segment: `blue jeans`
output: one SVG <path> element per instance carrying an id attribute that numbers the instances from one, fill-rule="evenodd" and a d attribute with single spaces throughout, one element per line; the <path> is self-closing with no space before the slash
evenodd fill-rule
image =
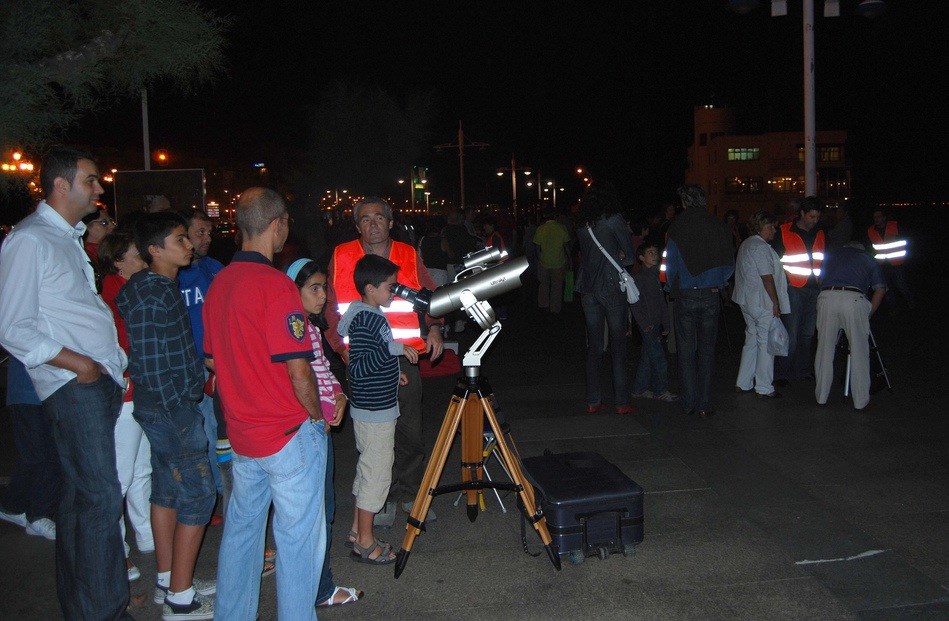
<path id="1" fill-rule="evenodd" d="M 203 427 L 208 443 L 208 454 L 213 483 L 218 494 L 223 494 L 223 485 L 217 458 L 216 447 L 216 442 L 218 438 L 218 425 L 214 410 L 213 398 L 205 394 L 203 398 L 198 405 L 203 417 Z"/>
<path id="2" fill-rule="evenodd" d="M 278 552 L 276 563 L 278 619 L 316 620 L 317 587 L 324 560 L 327 537 L 324 500 L 327 441 L 323 422 L 305 421 L 301 428 L 279 452 L 263 458 L 250 458 L 233 452 L 233 491 L 228 505 L 218 564 L 216 618 L 239 621 L 252 621 L 257 613 L 267 518 L 271 501 L 274 506 L 273 530 Z"/>
<path id="3" fill-rule="evenodd" d="M 603 399 L 601 387 L 600 370 L 602 357 L 605 352 L 604 333 L 604 320 L 608 325 L 615 407 L 625 406 L 629 403 L 626 332 L 628 304 L 625 297 L 617 289 L 617 295 L 612 295 L 602 299 L 594 294 L 582 294 L 581 303 L 585 317 L 587 341 L 586 374 L 587 385 L 586 398 L 588 405 L 599 405 Z"/>
<path id="4" fill-rule="evenodd" d="M 665 352 L 660 337 L 657 325 L 649 333 L 640 330 L 642 337 L 642 346 L 639 364 L 632 389 L 632 393 L 641 393 L 648 389 L 656 395 L 662 394 L 668 390 L 668 367 Z"/>
<path id="5" fill-rule="evenodd" d="M 327 455 L 324 494 L 324 502 L 326 521 L 326 541 L 325 552 L 317 594 L 316 603 L 320 603 L 330 598 L 333 594 L 336 587 L 330 565 L 330 550 L 332 538 L 332 527 L 335 515 L 334 462 L 334 453 L 332 433 L 326 433 L 326 451 Z"/>
<path id="6" fill-rule="evenodd" d="M 785 380 L 801 380 L 807 375 L 814 375 L 814 354 L 812 347 L 812 342 L 816 327 L 816 313 L 817 299 L 820 292 L 819 288 L 797 287 L 788 286 L 790 313 L 781 316 L 789 335 L 789 349 L 787 357 L 776 357 L 775 366 L 775 378 Z"/>
<path id="7" fill-rule="evenodd" d="M 15 514 L 24 513 L 28 521 L 32 522 L 42 518 L 52 518 L 61 497 L 62 474 L 49 419 L 44 416 L 42 406 L 29 404 L 13 404 L 6 406 L 11 418 L 14 442 L 17 452 L 17 458 L 12 476 L 0 502 L 4 511 Z"/>
<path id="8" fill-rule="evenodd" d="M 117 474 L 114 437 L 114 427 L 122 405 L 122 390 L 110 376 L 102 375 L 97 381 L 82 385 L 73 379 L 43 401 L 44 412 L 50 421 L 64 477 L 64 488 L 56 517 L 57 527 L 56 550 L 57 592 L 65 619 L 112 619 L 128 617 L 126 610 L 129 600 L 129 589 L 123 548 L 118 525 L 123 512 L 123 501 Z"/>
<path id="9" fill-rule="evenodd" d="M 150 444 L 152 472 L 151 503 L 160 507 L 177 510 L 176 521 L 182 525 L 203 526 L 208 523 L 215 500 L 215 492 L 207 456 L 207 439 L 204 432 L 202 416 L 196 403 L 183 403 L 169 412 L 154 406 L 147 407 L 136 403 L 132 416 L 139 422 Z"/>
<path id="10" fill-rule="evenodd" d="M 711 382 L 721 305 L 719 290 L 706 288 L 704 289 L 683 289 L 676 294 L 675 317 L 675 327 L 680 373 L 680 403 L 686 412 L 697 410 L 709 411 L 713 409 L 711 405 Z"/>

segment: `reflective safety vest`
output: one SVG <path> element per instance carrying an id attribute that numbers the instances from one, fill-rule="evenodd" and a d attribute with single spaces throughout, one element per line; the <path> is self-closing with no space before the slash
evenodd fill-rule
<path id="1" fill-rule="evenodd" d="M 784 250 L 784 254 L 780 260 L 787 275 L 789 284 L 794 287 L 800 288 L 805 286 L 810 276 L 820 277 L 822 262 L 824 258 L 825 238 L 823 230 L 817 232 L 811 251 L 809 252 L 802 237 L 791 230 L 792 223 L 784 223 L 780 228 Z"/>
<path id="2" fill-rule="evenodd" d="M 660 266 L 659 273 L 659 281 L 664 285 L 667 281 L 667 251 L 664 247 L 661 256 Z"/>
<path id="3" fill-rule="evenodd" d="M 868 229 L 868 236 L 874 251 L 874 256 L 880 263 L 894 265 L 901 265 L 907 255 L 907 240 L 900 237 L 897 222 L 893 220 L 888 220 L 882 238 L 877 229 L 872 224 Z"/>
<path id="4" fill-rule="evenodd" d="M 353 276 L 356 262 L 366 254 L 359 239 L 337 246 L 333 254 L 334 272 L 333 286 L 336 294 L 339 315 L 343 315 L 353 301 L 361 300 L 361 296 L 356 287 Z M 390 324 L 394 340 L 413 347 L 421 352 L 425 352 L 426 344 L 421 337 L 419 317 L 410 302 L 395 297 L 389 307 L 381 308 Z M 415 290 L 421 289 L 418 275 L 416 250 L 407 244 L 392 240 L 389 260 L 400 267 L 396 281 Z M 348 336 L 344 336 L 344 343 L 349 344 Z"/>

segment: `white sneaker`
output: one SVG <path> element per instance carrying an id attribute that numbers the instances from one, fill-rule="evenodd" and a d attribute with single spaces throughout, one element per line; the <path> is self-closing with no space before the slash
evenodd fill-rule
<path id="1" fill-rule="evenodd" d="M 134 565 L 127 568 L 128 581 L 131 582 L 140 579 L 141 575 L 140 570 Z"/>
<path id="2" fill-rule="evenodd" d="M 25 528 L 29 523 L 26 517 L 25 513 L 16 514 L 10 513 L 4 511 L 0 511 L 0 519 L 14 524 Z"/>
<path id="3" fill-rule="evenodd" d="M 198 595 L 206 597 L 216 594 L 216 581 L 212 580 L 201 580 L 194 577 L 192 585 Z M 164 587 L 156 583 L 156 587 L 153 599 L 154 603 L 159 604 L 163 604 L 168 593 L 168 587 Z M 192 617 L 183 617 L 187 619 Z"/>
<path id="4" fill-rule="evenodd" d="M 630 395 L 634 398 L 640 398 L 651 399 L 656 397 L 652 392 L 648 390 L 643 391 L 638 393 L 633 393 Z"/>
<path id="5" fill-rule="evenodd" d="M 214 603 L 211 599 L 196 593 L 191 603 L 186 605 L 180 605 L 172 604 L 166 601 L 163 605 L 162 614 L 163 621 L 209 620 L 214 619 Z"/>
<path id="6" fill-rule="evenodd" d="M 666 402 L 672 402 L 677 400 L 678 396 L 666 390 L 655 398 L 659 400 Z"/>
<path id="7" fill-rule="evenodd" d="M 25 526 L 25 531 L 30 535 L 43 537 L 49 540 L 56 540 L 56 526 L 54 522 L 48 518 L 42 518 L 30 523 Z"/>

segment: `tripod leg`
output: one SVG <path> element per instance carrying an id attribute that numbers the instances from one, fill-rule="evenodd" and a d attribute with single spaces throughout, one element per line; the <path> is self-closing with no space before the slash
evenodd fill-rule
<path id="1" fill-rule="evenodd" d="M 432 499 L 430 492 L 437 484 L 440 478 L 447 459 L 454 436 L 458 428 L 464 403 L 463 398 L 453 394 L 427 466 L 406 527 L 406 533 L 395 563 L 395 579 L 400 576 L 406 565 L 415 539 L 421 532 L 420 524 L 428 513 Z"/>
<path id="2" fill-rule="evenodd" d="M 518 485 L 520 489 L 518 493 L 523 506 L 540 537 L 550 559 L 555 568 L 559 571 L 561 567 L 560 558 L 553 549 L 551 536 L 546 524 L 546 519 L 542 515 L 538 520 L 533 519 L 540 511 L 536 501 L 533 487 L 524 475 L 518 456 L 512 452 L 508 446 L 496 417 L 492 406 L 488 398 L 482 397 L 481 401 L 484 414 L 487 418 L 497 440 L 497 449 L 506 468 L 510 474 L 513 482 Z"/>
<path id="3" fill-rule="evenodd" d="M 882 358 L 880 351 L 871 328 L 869 335 L 873 353 L 875 353 L 887 386 L 887 389 L 892 393 L 893 388 L 885 365 Z"/>
<path id="4" fill-rule="evenodd" d="M 462 415 L 462 481 L 466 483 L 474 481 L 480 482 L 482 478 L 483 450 L 483 426 L 484 422 L 481 408 L 476 393 L 469 393 L 465 403 Z M 479 496 L 483 494 L 483 489 L 470 489 L 465 491 L 466 499 L 466 508 L 469 521 L 474 522 L 479 514 Z"/>

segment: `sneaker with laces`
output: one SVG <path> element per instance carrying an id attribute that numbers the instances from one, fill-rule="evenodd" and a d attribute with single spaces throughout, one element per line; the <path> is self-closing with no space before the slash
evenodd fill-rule
<path id="1" fill-rule="evenodd" d="M 174 604 L 167 601 L 164 602 L 162 612 L 162 621 L 210 620 L 214 618 L 214 603 L 211 599 L 196 593 L 191 603 L 184 605 Z"/>
<path id="2" fill-rule="evenodd" d="M 407 513 L 410 513 L 414 507 L 414 500 L 412 501 L 405 501 L 401 503 L 401 509 Z M 425 521 L 430 522 L 435 521 L 437 517 L 434 511 L 430 507 L 427 515 Z"/>
<path id="3" fill-rule="evenodd" d="M 25 513 L 15 514 L 0 510 L 0 519 L 25 528 L 29 523 L 26 517 Z"/>
<path id="4" fill-rule="evenodd" d="M 634 398 L 643 398 L 650 399 L 655 398 L 654 394 L 649 390 L 645 390 L 638 393 L 633 393 L 630 395 Z"/>
<path id="5" fill-rule="evenodd" d="M 659 400 L 666 402 L 672 402 L 678 400 L 678 395 L 674 394 L 667 390 L 662 393 L 655 398 Z"/>
<path id="6" fill-rule="evenodd" d="M 192 585 L 197 594 L 206 597 L 216 594 L 216 581 L 212 580 L 202 580 L 194 578 Z M 168 593 L 169 588 L 156 583 L 156 587 L 153 600 L 157 604 L 163 604 Z"/>
<path id="7" fill-rule="evenodd" d="M 24 527 L 27 534 L 35 536 L 40 536 L 53 541 L 56 539 L 56 526 L 54 522 L 48 518 L 41 518 L 33 522 L 29 523 Z"/>
<path id="8" fill-rule="evenodd" d="M 392 501 L 387 501 L 381 510 L 373 516 L 373 525 L 387 528 L 392 527 L 395 521 L 396 503 Z"/>

